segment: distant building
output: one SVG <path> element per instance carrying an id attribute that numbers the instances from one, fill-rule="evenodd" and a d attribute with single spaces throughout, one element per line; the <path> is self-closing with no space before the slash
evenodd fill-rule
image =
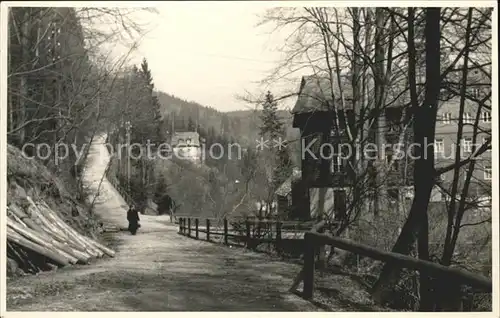
<path id="1" fill-rule="evenodd" d="M 200 137 L 197 132 L 175 132 L 171 139 L 171 145 L 173 152 L 173 156 L 177 158 L 190 161 L 196 164 L 202 164 L 202 150 L 201 146 Z"/>
<path id="2" fill-rule="evenodd" d="M 446 96 L 443 96 L 443 101 L 438 110 L 438 115 L 436 123 L 436 130 L 434 144 L 436 167 L 449 166 L 455 162 L 457 145 L 460 144 L 460 156 L 464 159 L 472 155 L 475 146 L 476 151 L 491 135 L 491 130 L 492 114 L 490 109 L 484 106 L 478 114 L 478 106 L 477 102 L 466 99 L 464 106 L 462 140 L 457 140 L 460 104 L 460 97 L 456 97 L 446 100 Z M 476 197 L 491 196 L 492 165 L 491 150 L 489 150 L 476 158 L 474 171 L 469 188 L 469 196 Z M 468 81 L 466 94 L 479 101 L 491 93 L 491 80 L 482 76 L 480 71 L 477 70 L 468 74 Z M 450 189 L 454 176 L 453 170 L 441 175 L 441 182 L 446 188 Z M 467 165 L 460 170 L 459 176 L 462 186 L 465 180 Z M 478 129 L 476 139 L 474 141 L 474 124 L 477 116 L 479 114 L 478 123 Z M 458 93 L 461 90 L 458 84 L 455 89 Z"/>
<path id="3" fill-rule="evenodd" d="M 352 107 L 352 95 L 350 83 L 346 83 L 344 91 L 344 110 L 341 106 L 340 95 L 336 90 L 338 83 L 331 84 L 329 79 L 315 76 L 303 76 L 299 90 L 299 95 L 293 110 L 293 128 L 299 128 L 303 140 L 302 147 L 307 146 L 316 141 L 309 149 L 315 157 L 304 151 L 301 166 L 302 175 L 301 184 L 292 198 L 294 207 L 300 205 L 299 212 L 301 218 L 314 218 L 324 213 L 334 215 L 345 212 L 346 199 L 353 181 L 354 173 L 349 162 L 335 146 L 348 142 L 346 121 L 350 127 L 354 122 L 354 113 Z M 380 146 L 382 142 L 388 145 L 395 145 L 402 141 L 412 141 L 412 127 L 407 128 L 403 140 L 399 141 L 407 114 L 404 106 L 410 102 L 407 94 L 398 95 L 388 87 L 388 99 L 394 101 L 377 118 L 371 128 L 364 133 L 368 140 Z M 455 162 L 451 153 L 457 143 L 457 124 L 459 113 L 459 98 L 446 99 L 446 96 L 441 96 L 442 100 L 439 107 L 436 128 L 436 140 L 434 140 L 436 167 L 445 166 Z M 396 160 L 390 150 L 386 148 L 385 161 L 395 163 L 388 169 L 385 183 L 390 201 L 400 203 L 413 198 L 413 163 L 408 155 Z M 491 192 L 491 152 L 487 151 L 477 163 L 468 195 L 482 197 Z M 464 119 L 465 123 L 462 144 L 462 157 L 465 158 L 471 155 L 473 139 L 473 125 L 477 112 L 477 102 L 466 101 Z M 491 92 L 490 82 L 487 78 L 483 84 L 479 75 L 471 75 L 467 87 L 467 94 L 479 100 Z M 491 111 L 485 108 L 479 115 L 479 131 L 484 130 L 476 139 L 476 150 L 491 134 Z M 444 186 L 453 182 L 453 170 L 442 176 Z M 436 188 L 432 195 L 431 201 L 442 201 L 445 197 Z M 320 145 L 332 143 L 334 154 L 328 148 L 320 149 Z M 465 166 L 460 178 L 465 179 Z M 374 162 L 368 162 L 374 172 Z M 347 75 L 344 80 L 350 81 Z M 324 157 L 319 156 L 322 150 Z"/>
<path id="4" fill-rule="evenodd" d="M 297 190 L 295 202 L 299 202 L 301 218 L 315 218 L 325 213 L 332 216 L 344 213 L 346 209 L 347 197 L 355 176 L 346 154 L 338 151 L 343 151 L 341 145 L 349 142 L 347 128 L 354 125 L 354 113 L 352 105 L 352 92 L 348 91 L 350 85 L 346 83 L 344 91 L 344 109 L 342 109 L 339 92 L 332 91 L 332 87 L 338 87 L 337 83 L 331 84 L 329 78 L 320 78 L 316 76 L 304 76 L 302 80 L 297 101 L 292 111 L 294 116 L 293 127 L 300 129 L 302 140 L 302 147 L 313 144 L 308 149 L 316 156 L 304 151 L 301 165 L 302 179 L 301 193 Z M 398 138 L 402 128 L 403 110 L 404 101 L 399 101 L 403 96 L 390 106 L 381 117 L 365 134 L 367 140 L 378 144 L 382 134 L 385 143 L 398 143 Z M 411 169 L 402 169 L 403 162 L 396 160 L 388 174 L 387 185 L 390 194 L 396 198 L 403 194 L 403 190 L 412 184 L 412 174 Z M 386 161 L 392 161 L 392 155 L 389 148 L 386 152 Z M 332 144 L 331 148 L 326 147 L 322 148 L 323 144 Z M 349 80 L 346 75 L 343 80 Z M 390 97 L 392 92 L 387 92 Z"/>

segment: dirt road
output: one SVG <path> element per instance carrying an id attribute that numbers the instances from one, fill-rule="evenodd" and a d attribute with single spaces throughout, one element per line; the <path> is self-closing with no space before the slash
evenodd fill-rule
<path id="1" fill-rule="evenodd" d="M 178 235 L 174 226 L 170 224 L 168 217 L 141 216 L 141 228 L 135 237 L 126 232 L 113 233 L 109 239 L 113 241 L 117 254 L 115 258 L 98 260 L 94 264 L 62 269 L 56 271 L 7 281 L 7 311 L 315 311 L 319 309 L 287 291 L 299 269 L 297 265 L 282 262 L 265 255 L 194 240 Z M 122 227 L 126 227 L 126 203 L 108 181 L 103 179 L 95 211 L 106 221 Z M 100 137 L 91 147 L 88 169 L 85 173 L 86 182 L 96 191 L 110 156 L 103 144 L 105 137 Z"/>

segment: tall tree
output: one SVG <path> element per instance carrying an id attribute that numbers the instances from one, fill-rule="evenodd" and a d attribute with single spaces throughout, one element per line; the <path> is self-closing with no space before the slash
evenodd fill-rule
<path id="1" fill-rule="evenodd" d="M 267 137 L 272 142 L 279 139 L 281 137 L 283 137 L 284 129 L 283 124 L 281 120 L 278 115 L 278 107 L 277 103 L 274 99 L 274 97 L 270 91 L 268 91 L 265 97 L 262 107 L 262 113 L 260 117 L 262 123 L 260 127 L 260 136 L 264 138 Z"/>
<path id="2" fill-rule="evenodd" d="M 145 83 L 146 107 L 151 108 L 151 110 L 147 109 L 152 115 L 152 123 L 153 128 L 150 133 L 152 133 L 150 137 L 153 141 L 158 142 L 160 138 L 161 122 L 162 121 L 161 108 L 158 98 L 154 93 L 154 84 L 152 75 L 146 58 L 144 58 L 141 64 L 141 74 L 143 78 Z"/>
<path id="3" fill-rule="evenodd" d="M 265 160 L 264 167 L 267 178 L 267 192 L 265 198 L 267 205 L 267 211 L 270 212 L 272 203 L 274 199 L 274 193 L 279 186 L 291 175 L 292 163 L 285 141 L 285 132 L 282 120 L 278 114 L 278 106 L 271 92 L 269 90 L 262 105 L 262 113 L 260 117 L 262 123 L 260 127 L 260 136 L 265 145 L 260 160 Z"/>

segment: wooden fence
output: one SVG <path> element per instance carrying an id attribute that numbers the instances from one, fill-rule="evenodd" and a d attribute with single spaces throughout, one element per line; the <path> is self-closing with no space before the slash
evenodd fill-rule
<path id="1" fill-rule="evenodd" d="M 134 200 L 132 198 L 128 193 L 114 178 L 110 176 L 109 178 L 108 176 L 108 180 L 122 197 L 127 204 L 127 205 L 131 206 L 130 205 L 134 204 Z"/>
<path id="2" fill-rule="evenodd" d="M 292 288 L 296 288 L 298 281 L 303 280 L 303 297 L 307 299 L 312 299 L 314 291 L 315 262 L 318 249 L 327 245 L 380 261 L 393 263 L 401 268 L 413 269 L 426 274 L 439 280 L 439 283 L 446 285 L 446 293 L 435 296 L 441 297 L 437 302 L 443 310 L 450 311 L 463 311 L 461 287 L 466 286 L 474 287 L 477 291 L 492 293 L 492 281 L 490 278 L 474 274 L 466 271 L 448 267 L 432 262 L 420 260 L 406 255 L 383 251 L 375 248 L 348 240 L 319 233 L 315 231 L 308 231 L 304 237 L 304 264 L 301 273 L 299 274 L 300 280 L 296 280 Z"/>
<path id="3" fill-rule="evenodd" d="M 293 250 L 299 250 L 300 254 L 304 256 L 303 268 L 295 280 L 291 289 L 295 289 L 303 281 L 303 288 L 302 297 L 311 300 L 314 294 L 314 280 L 318 257 L 318 251 L 327 245 L 336 248 L 384 262 L 391 262 L 402 268 L 412 269 L 424 273 L 439 280 L 441 284 L 445 284 L 447 292 L 440 296 L 438 302 L 442 310 L 459 311 L 463 310 L 461 287 L 466 286 L 474 287 L 476 291 L 492 293 L 492 279 L 455 268 L 446 267 L 436 263 L 420 260 L 406 255 L 383 251 L 363 244 L 325 234 L 319 233 L 325 225 L 325 221 L 315 225 L 311 222 L 299 222 L 291 221 L 239 219 L 235 220 L 221 219 L 203 219 L 187 217 L 178 217 L 179 234 L 198 239 L 204 239 L 211 242 L 216 236 L 220 237 L 224 244 L 229 245 L 231 240 L 244 243 L 247 248 L 251 248 L 261 243 L 272 243 L 279 254 L 283 252 L 283 248 L 292 243 Z"/>
<path id="4" fill-rule="evenodd" d="M 255 248 L 262 243 L 266 243 L 274 245 L 278 253 L 285 252 L 290 252 L 289 246 L 296 244 L 303 244 L 304 240 L 304 234 L 311 228 L 312 222 L 289 221 L 269 220 L 258 220 L 249 218 L 245 219 L 223 219 L 207 218 L 177 217 L 177 222 L 179 225 L 179 234 L 198 239 L 204 239 L 207 241 L 214 241 L 217 237 L 226 245 L 242 245 L 248 248 Z M 302 253 L 302 247 L 298 251 Z"/>
<path id="5" fill-rule="evenodd" d="M 111 171 L 110 166 L 108 166 L 105 172 L 105 176 L 108 181 L 117 191 L 122 197 L 129 207 L 130 205 L 134 204 L 134 200 L 132 198 L 126 190 L 119 182 L 116 178 L 116 176 L 111 175 Z M 108 165 L 112 164 L 111 163 L 112 157 L 109 164 L 108 162 Z"/>

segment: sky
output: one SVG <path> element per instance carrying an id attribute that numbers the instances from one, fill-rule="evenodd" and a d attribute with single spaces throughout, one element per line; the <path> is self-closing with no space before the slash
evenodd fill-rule
<path id="1" fill-rule="evenodd" d="M 141 13 L 136 17 L 141 24 L 148 23 L 145 27 L 149 31 L 141 40 L 137 50 L 133 54 L 132 63 L 139 64 L 143 57 L 147 59 L 157 89 L 173 95 L 224 111 L 247 109 L 252 106 L 236 98 L 237 95 L 244 95 L 246 90 L 252 93 L 259 93 L 262 87 L 255 83 L 261 81 L 272 69 L 280 58 L 280 53 L 274 49 L 281 43 L 282 34 L 270 34 L 271 27 L 255 27 L 260 20 L 258 15 L 264 13 L 265 7 L 247 3 L 222 3 L 214 4 L 171 2 L 157 8 L 157 14 Z M 121 49 L 122 54 L 129 50 Z"/>

